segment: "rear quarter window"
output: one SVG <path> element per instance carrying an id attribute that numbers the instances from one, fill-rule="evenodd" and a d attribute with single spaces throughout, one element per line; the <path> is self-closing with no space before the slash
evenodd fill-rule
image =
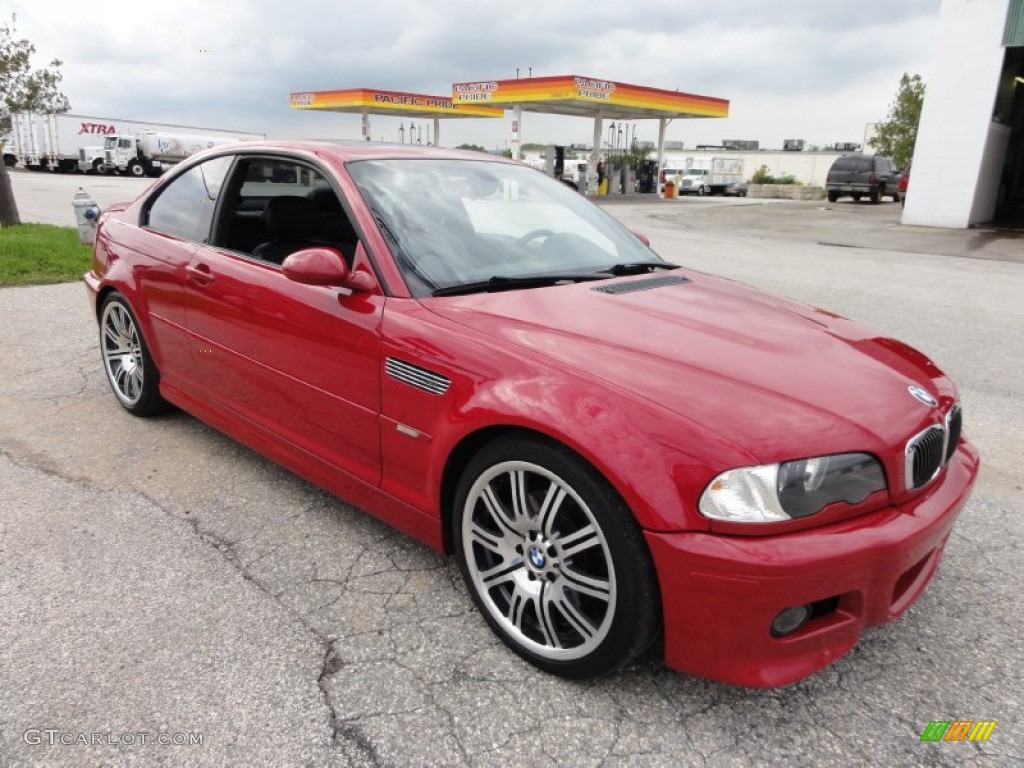
<path id="1" fill-rule="evenodd" d="M 872 158 L 866 157 L 841 157 L 836 160 L 831 169 L 835 171 L 852 172 L 872 171 L 873 167 L 873 162 Z"/>

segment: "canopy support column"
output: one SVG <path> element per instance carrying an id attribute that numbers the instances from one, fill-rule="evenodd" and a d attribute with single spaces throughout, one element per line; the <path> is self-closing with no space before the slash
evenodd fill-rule
<path id="1" fill-rule="evenodd" d="M 435 116 L 433 120 L 433 146 L 440 146 L 439 142 L 440 126 L 440 121 L 439 117 Z"/>
<path id="2" fill-rule="evenodd" d="M 364 110 L 362 113 L 362 132 L 363 136 L 366 141 L 371 141 L 370 126 L 370 120 L 368 111 Z"/>
<path id="3" fill-rule="evenodd" d="M 655 177 L 655 191 L 658 191 L 658 181 L 663 164 L 664 156 L 664 146 L 667 123 L 667 119 L 663 117 L 659 119 L 659 125 L 657 149 L 657 169 Z"/>
<path id="4" fill-rule="evenodd" d="M 587 165 L 585 193 L 591 195 L 597 195 L 598 191 L 597 170 L 597 166 L 600 159 L 600 148 L 603 130 L 603 115 L 599 112 L 594 119 L 593 139 L 590 160 Z"/>
<path id="5" fill-rule="evenodd" d="M 512 160 L 521 161 L 521 153 L 520 149 L 521 145 L 520 138 L 522 111 L 522 106 L 519 104 L 515 104 L 512 113 L 511 149 L 512 155 Z"/>

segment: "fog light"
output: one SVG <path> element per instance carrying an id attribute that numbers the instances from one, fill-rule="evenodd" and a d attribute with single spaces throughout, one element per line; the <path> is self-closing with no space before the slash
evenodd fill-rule
<path id="1" fill-rule="evenodd" d="M 811 609 L 810 605 L 801 605 L 784 609 L 776 617 L 772 623 L 771 628 L 772 635 L 776 637 L 782 637 L 791 634 L 799 629 L 807 621 L 811 614 Z"/>

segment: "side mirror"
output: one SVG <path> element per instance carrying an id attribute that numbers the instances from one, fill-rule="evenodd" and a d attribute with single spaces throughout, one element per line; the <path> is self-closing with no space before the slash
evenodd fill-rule
<path id="1" fill-rule="evenodd" d="M 635 230 L 631 230 L 632 234 L 646 246 L 650 248 L 650 243 L 648 237 L 643 233 Z"/>
<path id="2" fill-rule="evenodd" d="M 354 290 L 368 291 L 373 288 L 372 280 L 364 273 L 351 271 L 341 253 L 333 248 L 321 247 L 314 247 L 301 250 L 286 257 L 282 264 L 282 271 L 287 278 L 295 282 L 309 285 L 342 287 Z"/>

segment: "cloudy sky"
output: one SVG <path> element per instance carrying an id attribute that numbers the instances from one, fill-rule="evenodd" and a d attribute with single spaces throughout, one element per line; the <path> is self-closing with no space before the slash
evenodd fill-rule
<path id="1" fill-rule="evenodd" d="M 574 74 L 730 99 L 730 118 L 674 121 L 667 137 L 691 146 L 729 139 L 757 139 L 763 147 L 777 147 L 789 137 L 813 143 L 862 142 L 865 124 L 884 119 L 903 71 L 925 76 L 940 0 L 649 0 L 631 3 L 605 0 L 377 0 L 370 2 L 298 0 L 177 0 L 165 3 L 130 0 L 17 0 L 0 3 L 0 14 L 17 13 L 18 32 L 36 43 L 40 65 L 54 56 L 64 60 L 64 89 L 74 113 L 264 132 L 270 137 L 359 138 L 359 116 L 290 111 L 289 92 L 364 87 L 448 95 L 454 82 L 526 76 Z M 529 142 L 589 142 L 593 126 L 589 120 L 525 114 L 522 140 Z M 472 142 L 492 147 L 506 146 L 511 119 L 448 121 L 442 126 L 442 145 Z M 372 138 L 397 142 L 400 118 L 374 117 Z M 640 121 L 638 138 L 655 140 L 656 121 Z"/>

